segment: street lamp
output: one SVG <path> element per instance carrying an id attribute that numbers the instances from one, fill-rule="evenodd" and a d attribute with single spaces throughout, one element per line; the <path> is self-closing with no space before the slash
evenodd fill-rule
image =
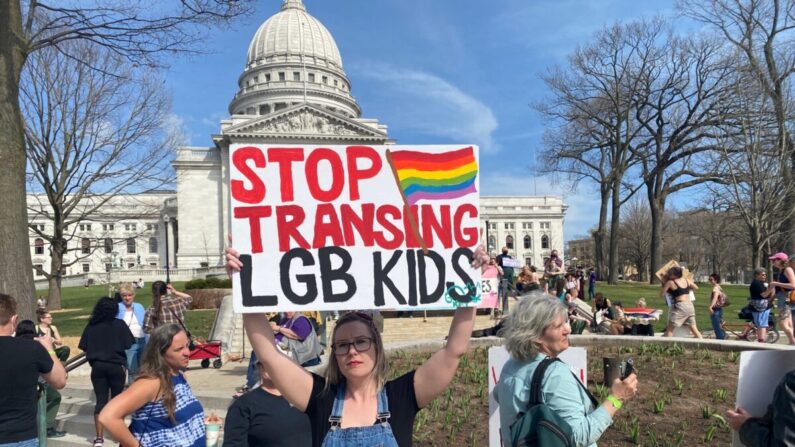
<path id="1" fill-rule="evenodd" d="M 163 216 L 163 220 L 165 227 L 165 258 L 166 280 L 166 284 L 170 283 L 169 260 L 169 247 L 168 238 L 170 217 L 167 213 Z"/>
<path id="2" fill-rule="evenodd" d="M 111 262 L 107 272 L 108 276 L 108 296 L 111 296 L 112 290 L 112 272 L 113 268 L 117 266 L 117 260 L 119 253 L 115 250 L 111 252 Z"/>

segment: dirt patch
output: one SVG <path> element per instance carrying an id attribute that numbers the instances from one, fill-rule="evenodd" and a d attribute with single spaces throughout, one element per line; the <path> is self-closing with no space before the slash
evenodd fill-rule
<path id="1" fill-rule="evenodd" d="M 731 441 L 731 431 L 722 418 L 735 399 L 739 357 L 737 353 L 685 349 L 678 345 L 665 346 L 650 344 L 632 348 L 589 347 L 589 388 L 600 400 L 610 391 L 601 384 L 603 378 L 602 357 L 633 357 L 639 377 L 639 392 L 636 398 L 626 402 L 624 408 L 618 412 L 613 424 L 598 441 L 599 446 L 662 446 L 729 445 Z M 488 446 L 488 424 L 487 347 L 475 347 L 462 359 L 457 375 L 448 389 L 417 415 L 414 430 L 415 446 Z M 429 351 L 397 351 L 390 358 L 391 377 L 396 377 L 418 366 L 431 355 Z"/>

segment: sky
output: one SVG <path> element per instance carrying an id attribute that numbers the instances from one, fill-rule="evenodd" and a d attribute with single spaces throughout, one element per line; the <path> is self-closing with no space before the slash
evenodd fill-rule
<path id="1" fill-rule="evenodd" d="M 303 0 L 309 14 L 320 20 L 336 40 L 352 90 L 365 118 L 375 118 L 389 126 L 389 136 L 400 144 L 476 144 L 480 146 L 481 195 L 560 195 L 569 207 L 565 217 L 564 236 L 566 241 L 582 236 L 597 224 L 599 200 L 596 185 L 581 183 L 574 191 L 566 181 L 558 181 L 535 160 L 540 151 L 545 123 L 531 105 L 545 99 L 545 87 L 540 77 L 550 66 L 566 64 L 566 57 L 580 45 L 586 45 L 596 31 L 605 26 L 642 17 L 671 16 L 675 13 L 673 0 Z M 225 29 L 215 29 L 203 45 L 204 55 L 175 60 L 166 74 L 166 82 L 173 96 L 173 121 L 183 127 L 187 145 L 211 146 L 210 135 L 220 132 L 220 120 L 228 117 L 228 105 L 238 88 L 237 81 L 244 68 L 248 46 L 258 27 L 279 9 L 282 0 L 259 1 L 254 14 Z"/>

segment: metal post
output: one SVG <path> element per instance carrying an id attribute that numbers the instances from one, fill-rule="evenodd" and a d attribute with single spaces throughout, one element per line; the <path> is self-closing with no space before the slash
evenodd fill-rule
<path id="1" fill-rule="evenodd" d="M 169 220 L 168 216 L 164 216 L 165 232 L 165 257 L 166 265 L 165 263 L 166 275 L 166 283 L 170 283 L 170 277 L 169 266 L 170 262 L 169 253 L 169 241 L 168 237 L 169 229 Z"/>
<path id="2" fill-rule="evenodd" d="M 45 383 L 41 383 L 41 393 L 38 400 L 38 413 L 37 417 L 38 421 L 38 438 L 40 447 L 46 447 L 47 445 L 47 391 L 48 385 Z M 60 361 L 56 359 L 55 361 Z"/>

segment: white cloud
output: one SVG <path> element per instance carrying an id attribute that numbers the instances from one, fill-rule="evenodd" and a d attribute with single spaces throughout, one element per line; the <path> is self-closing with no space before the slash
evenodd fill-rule
<path id="1" fill-rule="evenodd" d="M 161 127 L 166 134 L 173 139 L 174 143 L 180 145 L 188 144 L 190 141 L 183 118 L 178 115 L 170 112 L 161 123 Z"/>
<path id="2" fill-rule="evenodd" d="M 394 105 L 389 110 L 389 115 L 381 117 L 391 126 L 433 136 L 450 138 L 460 143 L 474 143 L 479 145 L 484 152 L 496 152 L 499 148 L 492 135 L 498 126 L 497 118 L 488 106 L 438 76 L 421 71 L 399 68 L 384 64 L 362 65 L 353 64 L 352 70 L 361 78 L 374 81 L 379 84 L 379 94 L 385 96 L 388 103 Z"/>
<path id="3" fill-rule="evenodd" d="M 548 195 L 562 197 L 564 202 L 568 207 L 564 219 L 564 240 L 570 240 L 588 234 L 589 230 L 598 224 L 599 200 L 598 190 L 594 185 L 583 183 L 579 184 L 576 191 L 572 191 L 570 182 L 554 183 L 549 177 L 539 176 L 534 178 L 528 168 L 528 174 L 524 176 L 505 174 L 487 174 L 480 176 L 481 195 Z"/>

